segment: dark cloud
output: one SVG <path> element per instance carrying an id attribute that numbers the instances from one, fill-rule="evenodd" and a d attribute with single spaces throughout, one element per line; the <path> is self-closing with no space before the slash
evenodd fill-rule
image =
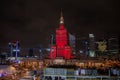
<path id="1" fill-rule="evenodd" d="M 28 46 L 34 46 L 42 43 L 46 45 L 49 44 L 49 40 L 50 36 L 51 33 L 55 33 L 55 29 L 59 26 L 59 20 L 60 12 L 61 8 L 62 8 L 65 21 L 65 26 L 71 34 L 72 33 L 79 35 L 91 33 L 95 33 L 95 34 L 98 38 L 99 36 L 107 33 L 108 34 L 119 34 L 119 30 L 120 30 L 119 26 L 120 26 L 119 20 L 120 16 L 118 10 L 119 12 L 119 0 L 51 0 L 25 0 L 1 0 L 0 17 L 0 28 L 1 26 L 0 33 L 1 41 L 0 45 L 2 45 L 6 44 L 10 41 L 19 39 L 23 45 Z"/>

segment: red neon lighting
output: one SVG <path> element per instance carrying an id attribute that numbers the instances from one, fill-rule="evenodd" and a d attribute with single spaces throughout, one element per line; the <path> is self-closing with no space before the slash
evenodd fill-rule
<path id="1" fill-rule="evenodd" d="M 73 58 L 72 53 L 72 49 L 69 45 L 68 47 L 68 33 L 66 29 L 65 29 L 63 24 L 60 24 L 59 28 L 56 30 L 56 46 L 53 46 L 51 47 L 52 49 L 49 57 L 52 59 L 55 59 L 59 57 L 65 59 L 72 59 Z"/>

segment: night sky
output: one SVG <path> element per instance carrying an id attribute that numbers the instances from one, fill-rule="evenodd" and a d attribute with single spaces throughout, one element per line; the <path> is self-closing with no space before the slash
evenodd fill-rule
<path id="1" fill-rule="evenodd" d="M 8 45 L 8 42 L 11 41 L 19 40 L 21 45 L 23 46 L 30 47 L 37 46 L 41 44 L 44 45 L 48 45 L 50 42 L 50 34 L 55 34 L 55 30 L 59 27 L 59 20 L 61 8 L 62 8 L 64 18 L 65 26 L 67 29 L 71 34 L 80 35 L 88 35 L 88 33 L 94 33 L 96 38 L 100 38 L 104 36 L 105 35 L 111 35 L 115 34 L 119 35 L 120 27 L 119 18 L 120 20 L 119 5 L 119 0 L 0 0 L 0 46 L 3 46 Z"/>

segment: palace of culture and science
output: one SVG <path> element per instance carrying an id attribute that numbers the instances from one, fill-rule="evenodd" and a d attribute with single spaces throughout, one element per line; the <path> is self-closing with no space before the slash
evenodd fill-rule
<path id="1" fill-rule="evenodd" d="M 64 24 L 64 19 L 61 11 L 59 26 L 56 30 L 55 37 L 55 44 L 51 44 L 49 54 L 48 53 L 45 57 L 44 55 L 43 57 L 42 50 L 38 50 L 40 51 L 40 57 L 34 57 L 30 58 L 30 57 L 21 58 L 19 63 L 17 65 L 20 69 L 24 68 L 31 71 L 34 70 L 36 70 L 40 73 L 36 74 L 40 76 L 40 80 L 120 80 L 120 76 L 119 78 L 120 72 L 120 65 L 119 56 L 117 53 L 117 59 L 114 55 L 112 59 L 112 57 L 106 53 L 106 55 L 99 55 L 99 50 L 97 54 L 95 53 L 98 51 L 95 51 L 95 45 L 97 42 L 98 46 L 98 47 L 101 52 L 101 54 L 104 54 L 104 50 L 105 52 L 107 47 L 106 45 L 106 41 L 96 42 L 95 42 L 94 38 L 94 34 L 89 34 L 89 48 L 88 45 L 88 41 L 84 40 L 83 40 L 85 43 L 84 49 L 79 51 L 79 54 L 75 53 L 74 47 L 68 42 L 70 42 L 70 38 L 69 33 L 65 27 Z M 17 59 L 19 50 L 14 50 L 16 60 Z M 115 50 L 111 50 L 114 52 L 112 53 L 116 53 L 119 51 Z M 16 63 L 13 62 L 12 65 L 16 67 Z M 18 45 L 17 47 L 14 49 L 18 49 Z M 73 43 L 75 41 L 74 39 Z M 79 45 L 78 43 L 77 45 Z"/>

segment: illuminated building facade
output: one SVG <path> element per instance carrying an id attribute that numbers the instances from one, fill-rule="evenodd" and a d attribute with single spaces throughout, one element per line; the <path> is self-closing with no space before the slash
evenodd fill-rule
<path id="1" fill-rule="evenodd" d="M 19 50 L 20 46 L 19 43 L 20 45 L 19 41 L 15 41 L 11 43 L 10 41 L 9 45 L 9 49 L 10 53 L 9 56 L 12 57 L 16 57 L 20 56 L 20 52 L 19 54 L 20 50 L 20 48 Z"/>
<path id="2" fill-rule="evenodd" d="M 89 34 L 89 56 L 91 57 L 95 57 L 95 41 L 94 36 L 95 38 L 94 34 Z"/>
<path id="3" fill-rule="evenodd" d="M 72 53 L 72 47 L 68 45 L 68 31 L 65 29 L 64 24 L 64 20 L 61 12 L 60 22 L 59 27 L 60 28 L 56 29 L 56 37 L 55 35 L 56 44 L 54 47 L 52 44 L 51 49 L 50 56 L 48 56 L 52 59 L 60 58 L 65 59 L 72 59 L 73 58 Z"/>

